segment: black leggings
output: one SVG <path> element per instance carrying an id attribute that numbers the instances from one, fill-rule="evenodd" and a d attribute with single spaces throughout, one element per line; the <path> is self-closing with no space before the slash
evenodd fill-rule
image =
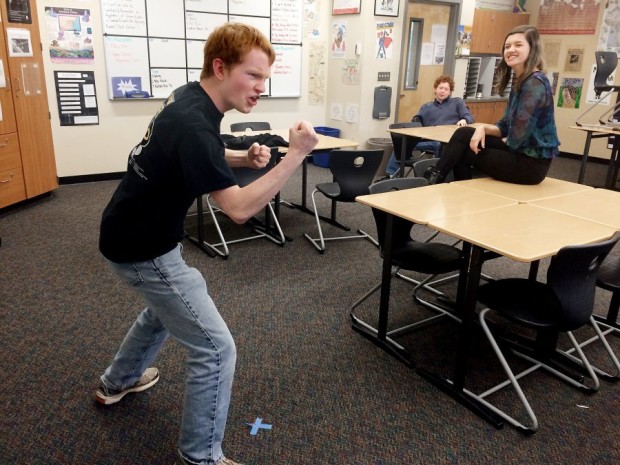
<path id="1" fill-rule="evenodd" d="M 492 136 L 485 136 L 485 147 L 476 155 L 470 148 L 470 141 L 476 128 L 467 126 L 457 129 L 444 149 L 440 159 L 437 164 L 437 168 L 444 177 L 453 171 L 455 180 L 472 179 L 472 167 L 497 180 L 518 184 L 534 185 L 543 181 L 547 174 L 552 160 L 535 158 L 519 153 L 511 151 L 501 138 Z"/>

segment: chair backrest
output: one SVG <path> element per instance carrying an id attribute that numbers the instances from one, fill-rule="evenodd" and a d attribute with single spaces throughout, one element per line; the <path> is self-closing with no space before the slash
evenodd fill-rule
<path id="1" fill-rule="evenodd" d="M 426 171 L 430 166 L 436 166 L 440 158 L 427 158 L 414 162 L 412 166 L 413 170 L 414 176 L 418 177 L 422 177 Z M 446 177 L 444 182 L 450 182 L 454 181 L 454 176 L 453 171 L 451 171 Z"/>
<path id="2" fill-rule="evenodd" d="M 603 262 L 599 270 L 597 278 L 597 286 L 614 293 L 620 291 L 620 255 L 610 253 Z"/>
<path id="3" fill-rule="evenodd" d="M 241 122 L 239 123 L 231 123 L 230 128 L 231 132 L 237 132 L 249 130 L 257 131 L 260 130 L 270 130 L 271 126 L 269 122 Z"/>
<path id="4" fill-rule="evenodd" d="M 596 95 L 600 95 L 603 91 L 604 93 L 618 87 L 607 84 L 608 77 L 613 73 L 617 66 L 618 58 L 615 51 L 595 51 L 596 67 L 597 65 L 594 81 L 594 87 Z"/>
<path id="5" fill-rule="evenodd" d="M 418 177 L 422 177 L 428 168 L 432 166 L 436 166 L 440 158 L 427 158 L 429 159 L 424 159 L 417 161 L 412 165 L 413 169 L 414 176 Z"/>
<path id="6" fill-rule="evenodd" d="M 402 148 L 402 142 L 403 138 L 401 135 L 390 133 L 393 145 L 394 153 L 397 160 L 400 160 Z M 393 123 L 389 125 L 389 129 L 395 129 L 415 127 L 422 127 L 422 123 L 415 121 L 410 122 L 403 122 Z M 417 143 L 415 139 L 410 137 L 406 137 L 406 153 L 408 158 L 411 155 Z"/>
<path id="7" fill-rule="evenodd" d="M 369 188 L 381 163 L 384 151 L 380 149 L 374 150 L 332 150 L 329 159 L 329 167 L 340 189 L 340 194 L 335 200 L 343 202 L 354 202 L 357 196 L 370 194 Z"/>
<path id="8" fill-rule="evenodd" d="M 231 168 L 240 187 L 244 187 L 262 176 L 271 170 L 277 163 L 280 159 L 281 155 L 277 147 L 271 148 L 271 156 L 269 162 L 264 168 L 256 169 L 245 167 L 239 167 Z"/>
<path id="9" fill-rule="evenodd" d="M 581 327 L 589 320 L 593 310 L 597 276 L 600 265 L 606 256 L 620 238 L 620 233 L 616 233 L 611 239 L 592 244 L 563 247 L 552 259 L 547 272 L 547 283 L 554 291 L 562 305 L 563 313 L 560 330 L 569 331 Z"/>
<path id="10" fill-rule="evenodd" d="M 427 179 L 420 177 L 411 177 L 409 178 L 393 178 L 378 182 L 370 186 L 370 193 L 375 194 L 408 189 L 420 187 L 428 185 Z M 414 223 L 399 217 L 394 217 L 392 231 L 392 248 L 396 250 L 411 240 L 411 230 Z M 387 217 L 387 213 L 372 207 L 372 211 L 377 230 L 377 236 L 381 252 L 383 252 L 385 241 L 385 228 Z"/>

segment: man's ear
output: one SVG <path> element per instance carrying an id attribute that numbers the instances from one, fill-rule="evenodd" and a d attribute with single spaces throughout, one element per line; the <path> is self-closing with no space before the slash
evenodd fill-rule
<path id="1" fill-rule="evenodd" d="M 223 80 L 226 68 L 226 65 L 221 58 L 215 58 L 212 63 L 213 71 L 214 76 L 219 80 Z"/>

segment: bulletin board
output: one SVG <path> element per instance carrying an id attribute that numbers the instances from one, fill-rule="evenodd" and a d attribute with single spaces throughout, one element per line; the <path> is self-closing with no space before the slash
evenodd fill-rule
<path id="1" fill-rule="evenodd" d="M 172 90 L 188 82 L 199 80 L 202 67 L 204 43 L 209 34 L 217 27 L 226 22 L 242 22 L 256 27 L 270 39 L 276 53 L 276 60 L 272 68 L 265 95 L 272 97 L 301 97 L 302 24 L 303 0 L 100 0 L 109 99 L 129 100 L 131 96 L 144 96 L 150 98 L 167 98 Z"/>

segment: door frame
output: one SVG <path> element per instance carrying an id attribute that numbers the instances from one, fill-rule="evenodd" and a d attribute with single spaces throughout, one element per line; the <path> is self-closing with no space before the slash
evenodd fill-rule
<path id="1" fill-rule="evenodd" d="M 421 3 L 442 6 L 449 6 L 450 9 L 446 42 L 446 53 L 443 71 L 446 74 L 453 75 L 455 67 L 455 56 L 454 51 L 448 54 L 448 44 L 452 44 L 456 48 L 457 29 L 459 24 L 461 13 L 462 0 L 407 0 L 402 20 L 402 37 L 398 78 L 398 85 L 396 97 L 395 119 L 398 118 L 400 102 L 399 94 L 403 91 L 404 85 L 404 76 L 403 69 L 406 65 L 406 60 L 402 59 L 406 56 L 408 36 L 407 32 L 410 19 L 408 15 L 408 9 L 409 3 Z"/>

